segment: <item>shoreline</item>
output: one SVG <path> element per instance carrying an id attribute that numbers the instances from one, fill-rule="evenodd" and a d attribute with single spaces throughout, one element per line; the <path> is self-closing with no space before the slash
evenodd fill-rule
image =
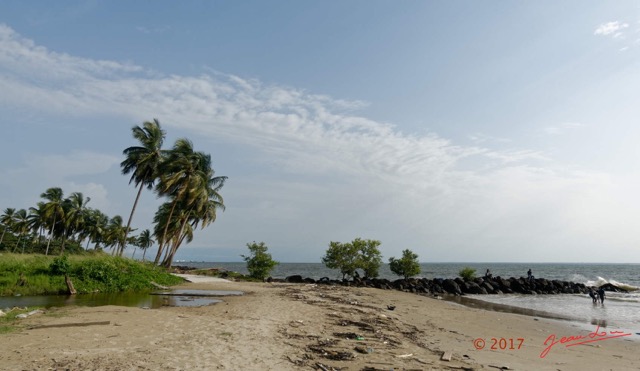
<path id="1" fill-rule="evenodd" d="M 171 370 L 246 369 L 281 370 L 340 369 L 347 370 L 378 369 L 490 369 L 501 368 L 527 370 L 640 369 L 640 357 L 635 353 L 637 342 L 621 338 L 568 347 L 556 343 L 544 358 L 539 358 L 549 337 L 587 336 L 596 329 L 586 330 L 572 323 L 467 307 L 446 301 L 405 292 L 367 288 L 285 283 L 207 282 L 180 285 L 174 288 L 213 290 L 237 290 L 245 292 L 244 296 L 222 298 L 225 302 L 206 307 L 145 309 L 110 306 L 59 308 L 23 320 L 24 325 L 41 327 L 1 336 L 3 346 L 0 350 L 0 370 L 29 369 Z M 109 324 L 74 327 L 42 327 L 69 324 L 104 323 Z M 478 338 L 485 342 L 486 349 L 476 349 Z M 496 350 L 488 350 L 495 338 Z"/>

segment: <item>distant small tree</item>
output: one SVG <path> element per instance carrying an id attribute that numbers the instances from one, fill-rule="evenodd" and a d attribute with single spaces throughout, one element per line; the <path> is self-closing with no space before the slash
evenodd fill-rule
<path id="1" fill-rule="evenodd" d="M 380 246 L 381 242 L 376 240 L 363 240 L 358 238 L 352 241 L 352 245 L 359 251 L 358 264 L 358 268 L 361 268 L 364 272 L 365 277 L 370 278 L 375 278 L 379 275 L 378 271 L 382 263 L 382 256 L 378 246 Z"/>
<path id="2" fill-rule="evenodd" d="M 339 269 L 342 274 L 344 280 L 346 276 L 353 277 L 358 266 L 358 258 L 359 254 L 357 249 L 352 244 L 348 243 L 332 242 L 329 245 L 329 249 L 327 250 L 325 255 L 322 259 L 323 264 L 330 269 Z"/>
<path id="3" fill-rule="evenodd" d="M 339 269 L 342 274 L 344 280 L 347 276 L 354 277 L 358 268 L 362 269 L 366 277 L 377 277 L 379 268 L 382 262 L 381 254 L 378 248 L 380 241 L 372 240 L 364 240 L 357 238 L 349 243 L 331 242 L 325 255 L 322 259 L 323 264 L 331 269 Z"/>
<path id="4" fill-rule="evenodd" d="M 476 270 L 472 268 L 468 267 L 465 267 L 459 271 L 459 275 L 466 281 L 468 281 L 473 280 L 476 276 Z"/>
<path id="5" fill-rule="evenodd" d="M 267 278 L 275 267 L 279 262 L 273 260 L 271 254 L 267 252 L 268 248 L 264 242 L 256 243 L 255 241 L 247 244 L 250 254 L 246 256 L 241 254 L 241 256 L 247 263 L 247 269 L 251 277 L 259 279 L 263 279 Z"/>
<path id="6" fill-rule="evenodd" d="M 410 277 L 418 275 L 421 272 L 417 254 L 413 253 L 410 249 L 404 249 L 403 252 L 402 258 L 398 259 L 392 256 L 389 260 L 390 270 L 397 275 L 402 276 L 406 279 Z"/>

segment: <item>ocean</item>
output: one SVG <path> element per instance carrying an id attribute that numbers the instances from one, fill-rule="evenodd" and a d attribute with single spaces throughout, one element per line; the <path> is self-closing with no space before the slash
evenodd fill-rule
<path id="1" fill-rule="evenodd" d="M 598 286 L 608 283 L 634 290 L 627 293 L 619 293 L 607 292 L 604 305 L 593 305 L 588 295 L 518 295 L 514 294 L 494 295 L 468 295 L 469 298 L 512 308 L 526 309 L 526 311 L 513 310 L 513 312 L 535 314 L 544 313 L 551 317 L 566 319 L 587 326 L 599 326 L 617 330 L 624 330 L 636 334 L 640 333 L 640 264 L 585 264 L 563 263 L 422 263 L 420 277 L 431 279 L 436 278 L 455 278 L 463 267 L 475 268 L 478 276 L 482 276 L 488 268 L 494 276 L 509 277 L 526 277 L 530 268 L 535 278 L 555 279 L 580 283 L 590 286 Z M 329 269 L 320 263 L 281 263 L 272 272 L 272 277 L 279 278 L 297 274 L 316 279 L 327 277 L 340 280 L 342 276 L 338 270 Z M 246 263 L 242 262 L 233 263 L 215 262 L 187 262 L 181 261 L 174 264 L 202 268 L 220 268 L 241 273 L 247 274 Z M 388 264 L 382 264 L 378 277 L 393 280 L 400 278 L 390 271 Z M 491 305 L 484 306 L 490 309 Z"/>

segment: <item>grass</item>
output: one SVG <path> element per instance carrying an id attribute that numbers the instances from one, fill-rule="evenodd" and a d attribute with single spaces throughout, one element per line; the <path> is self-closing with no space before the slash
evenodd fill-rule
<path id="1" fill-rule="evenodd" d="M 77 292 L 82 293 L 101 292 L 105 293 L 126 292 L 144 292 L 153 290 L 152 281 L 161 285 L 170 286 L 183 282 L 181 278 L 176 277 L 150 263 L 144 263 L 126 258 L 115 257 L 105 254 L 57 256 L 47 256 L 31 254 L 22 254 L 0 253 L 0 296 L 58 294 L 68 293 L 64 277 L 65 273 L 69 275 Z"/>
<path id="2" fill-rule="evenodd" d="M 11 310 L 3 316 L 0 316 L 0 334 L 5 334 L 13 332 L 19 330 L 22 326 L 19 325 L 16 317 L 20 314 L 29 312 L 37 308 L 33 307 L 31 308 L 15 308 Z"/>

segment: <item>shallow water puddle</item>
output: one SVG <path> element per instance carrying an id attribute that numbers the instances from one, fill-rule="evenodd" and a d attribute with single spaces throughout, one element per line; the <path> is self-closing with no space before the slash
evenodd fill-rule
<path id="1" fill-rule="evenodd" d="M 183 307 L 191 307 L 204 306 L 222 302 L 221 297 L 243 295 L 243 292 L 237 291 L 207 290 L 167 290 L 167 291 L 148 293 L 126 293 L 108 294 L 102 293 L 82 294 L 67 296 L 57 295 L 0 297 L 0 309 L 18 307 L 59 307 L 76 305 L 81 306 L 100 306 L 111 305 L 148 308 L 158 308 L 166 306 Z"/>

